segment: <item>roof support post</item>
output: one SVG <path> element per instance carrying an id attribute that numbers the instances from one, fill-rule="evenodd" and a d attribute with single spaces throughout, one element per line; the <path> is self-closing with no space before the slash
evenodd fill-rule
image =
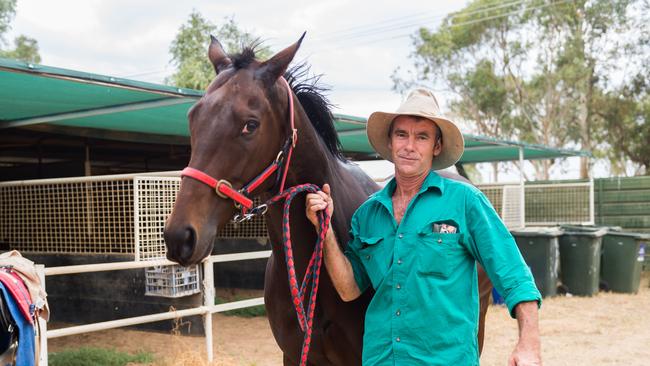
<path id="1" fill-rule="evenodd" d="M 524 149 L 521 145 L 519 148 L 519 154 L 520 176 L 520 226 L 521 228 L 525 227 L 525 192 L 524 171 L 523 173 L 524 165 Z"/>

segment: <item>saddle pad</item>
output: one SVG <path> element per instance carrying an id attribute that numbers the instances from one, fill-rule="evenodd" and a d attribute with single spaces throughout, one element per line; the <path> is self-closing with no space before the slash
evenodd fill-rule
<path id="1" fill-rule="evenodd" d="M 0 281 L 10 293 L 15 300 L 21 313 L 30 324 L 33 324 L 33 320 L 30 308 L 32 304 L 31 298 L 27 289 L 24 283 L 20 277 L 12 271 L 9 272 L 5 269 L 0 269 Z"/>

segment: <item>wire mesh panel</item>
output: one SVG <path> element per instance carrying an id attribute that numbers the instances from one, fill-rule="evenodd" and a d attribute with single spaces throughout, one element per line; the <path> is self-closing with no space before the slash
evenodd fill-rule
<path id="1" fill-rule="evenodd" d="M 133 254 L 136 259 L 153 259 L 166 258 L 166 249 L 163 236 L 165 222 L 172 210 L 180 184 L 179 172 L 161 172 L 155 173 L 35 180 L 0 183 L 0 244 L 11 249 L 47 253 Z M 256 218 L 249 221 L 237 224 L 229 223 L 218 233 L 217 238 L 263 238 L 267 236 L 264 218 Z"/>
<path id="2" fill-rule="evenodd" d="M 481 190 L 491 203 L 497 213 L 501 214 L 503 203 L 503 185 L 480 185 L 477 187 Z"/>
<path id="3" fill-rule="evenodd" d="M 586 224 L 594 224 L 593 201 L 593 187 L 591 182 L 582 182 L 578 183 L 525 184 L 525 225 Z M 489 199 L 508 227 L 519 227 L 520 205 L 519 185 L 513 184 L 492 184 L 478 186 Z"/>
<path id="4" fill-rule="evenodd" d="M 101 180 L 92 178 L 60 179 L 0 183 L 0 241 L 10 248 L 25 251 L 56 253 L 133 253 L 134 247 L 133 227 L 134 223 L 133 208 L 133 186 L 132 179 L 124 177 Z"/>
<path id="5" fill-rule="evenodd" d="M 588 182 L 581 183 L 539 184 L 531 185 L 526 185 L 526 223 L 532 225 L 552 225 L 560 223 L 565 224 L 593 224 L 594 220 L 593 213 L 591 209 L 592 203 L 592 183 Z"/>
<path id="6" fill-rule="evenodd" d="M 136 260 L 145 260 L 164 259 L 166 256 L 166 248 L 163 235 L 165 222 L 172 211 L 180 185 L 181 177 L 150 177 L 134 177 L 135 196 L 134 194 L 135 222 Z"/>
<path id="7" fill-rule="evenodd" d="M 525 225 L 522 216 L 522 211 L 521 209 L 522 205 L 521 186 L 517 185 L 505 185 L 503 187 L 502 202 L 503 200 L 501 215 L 503 221 L 507 228 L 519 228 Z"/>

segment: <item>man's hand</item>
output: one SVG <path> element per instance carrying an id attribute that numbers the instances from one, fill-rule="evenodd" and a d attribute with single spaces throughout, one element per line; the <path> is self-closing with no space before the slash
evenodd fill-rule
<path id="1" fill-rule="evenodd" d="M 508 361 L 508 366 L 540 366 L 542 365 L 540 352 L 539 341 L 535 342 L 529 341 L 524 341 L 520 340 L 514 350 Z"/>
<path id="2" fill-rule="evenodd" d="M 317 212 L 327 208 L 327 213 L 332 216 L 334 210 L 334 206 L 333 201 L 331 197 L 331 193 L 329 184 L 324 184 L 322 191 L 318 191 L 317 193 L 311 193 L 307 194 L 306 199 L 306 215 L 309 220 L 317 229 L 321 226 L 318 221 Z"/>
<path id="3" fill-rule="evenodd" d="M 325 237 L 324 250 L 324 259 L 326 269 L 339 295 L 343 301 L 351 301 L 359 297 L 361 293 L 355 280 L 353 270 L 349 261 L 341 250 L 333 231 L 331 224 Z M 320 227 L 317 216 L 317 212 L 326 209 L 330 217 L 333 213 L 334 207 L 329 184 L 324 184 L 322 190 L 315 193 L 309 193 L 306 197 L 306 215 L 310 222 L 315 226 L 317 231 Z"/>
<path id="4" fill-rule="evenodd" d="M 517 319 L 519 327 L 519 341 L 508 361 L 508 366 L 542 366 L 541 355 L 541 351 L 538 322 L 538 303 L 534 301 L 532 302 L 523 302 L 518 304 L 515 309 Z"/>

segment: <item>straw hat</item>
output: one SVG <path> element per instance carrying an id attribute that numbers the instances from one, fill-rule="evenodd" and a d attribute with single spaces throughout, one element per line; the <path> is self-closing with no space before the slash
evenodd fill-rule
<path id="1" fill-rule="evenodd" d="M 439 105 L 432 91 L 423 88 L 419 88 L 410 92 L 407 98 L 400 106 L 395 113 L 379 112 L 375 112 L 370 115 L 367 124 L 367 132 L 368 138 L 375 151 L 385 159 L 392 162 L 391 149 L 388 147 L 390 138 L 388 134 L 389 128 L 392 122 L 397 116 L 404 115 L 417 116 L 429 119 L 436 123 L 439 127 L 442 133 L 442 150 L 440 154 L 433 159 L 432 166 L 433 170 L 443 169 L 453 165 L 460 159 L 464 149 L 464 141 L 463 136 L 455 123 L 443 116 L 440 111 Z"/>

